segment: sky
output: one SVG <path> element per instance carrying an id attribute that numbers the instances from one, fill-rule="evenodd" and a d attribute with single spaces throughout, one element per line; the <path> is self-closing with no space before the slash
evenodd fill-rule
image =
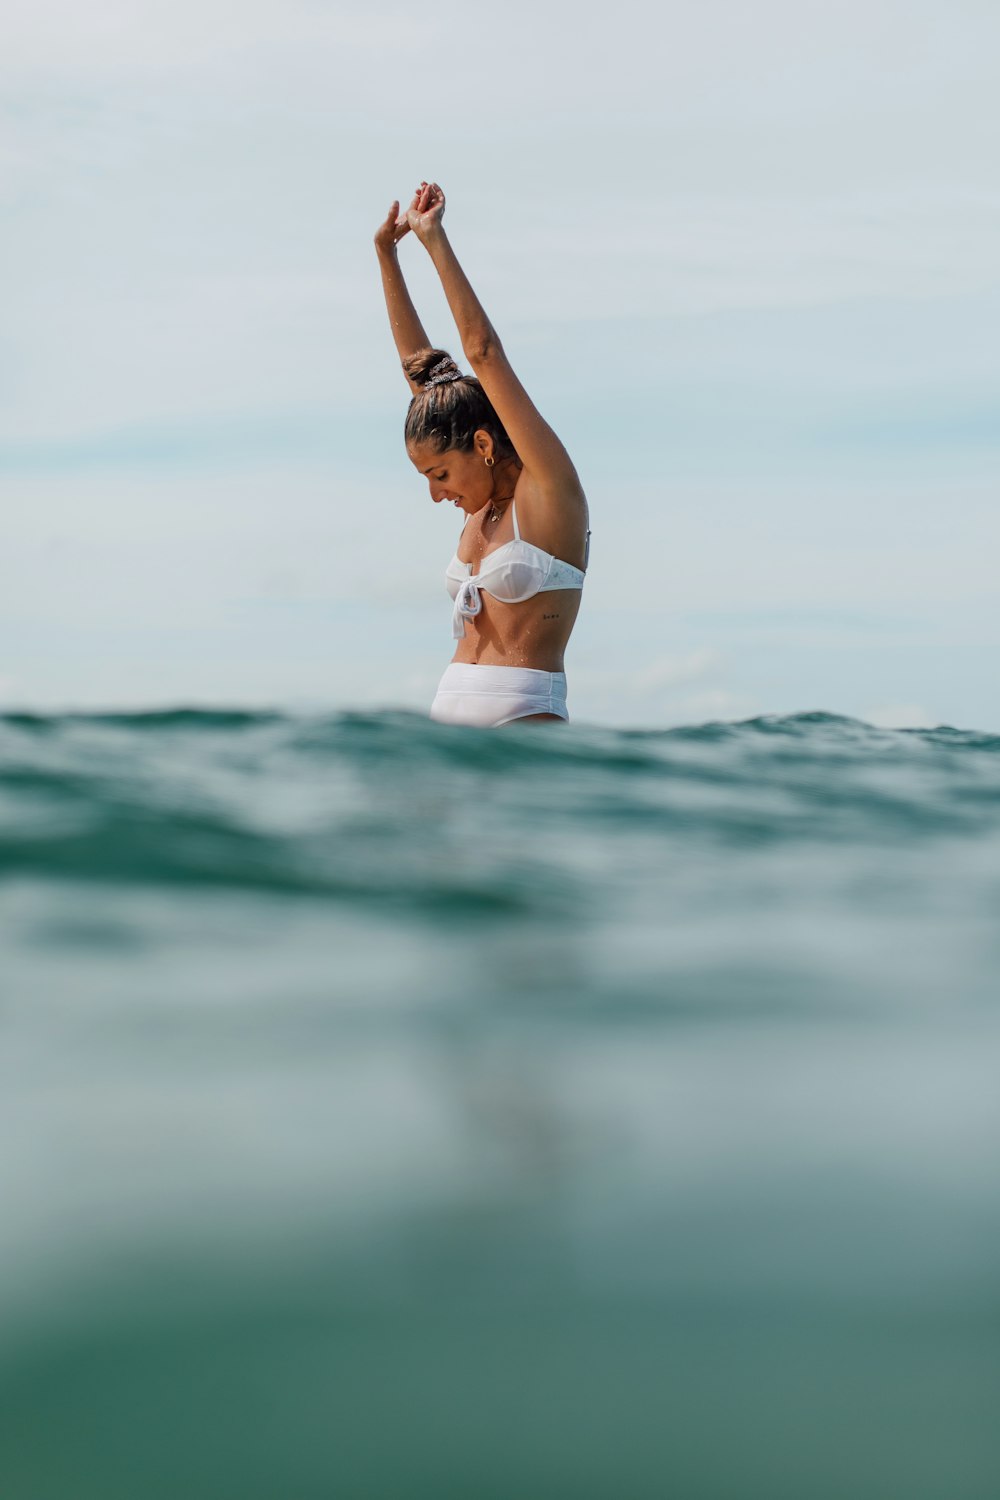
<path id="1" fill-rule="evenodd" d="M 0 336 L 0 708 L 45 710 L 227 705 L 313 710 L 427 708 L 453 648 L 443 574 L 460 522 L 452 507 L 435 507 L 406 457 L 401 432 L 408 397 L 386 323 L 372 238 L 390 203 L 427 177 L 445 187 L 449 235 L 526 386 L 571 453 L 589 496 L 593 541 L 583 609 L 567 655 L 571 716 L 583 722 L 646 727 L 822 709 L 888 725 L 1000 729 L 1000 89 L 1000 7 L 991 0 L 660 0 L 589 9 L 563 0 L 425 7 L 290 0 L 9 1 L 0 74 L 0 264 L 6 296 Z M 455 331 L 427 255 L 410 235 L 399 254 L 430 337 L 461 356 Z"/>

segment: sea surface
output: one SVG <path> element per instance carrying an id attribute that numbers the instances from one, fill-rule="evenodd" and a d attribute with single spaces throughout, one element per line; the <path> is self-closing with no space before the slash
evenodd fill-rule
<path id="1" fill-rule="evenodd" d="M 0 1496 L 15 1500 L 812 1500 L 995 1500 L 1000 1491 L 1000 736 L 949 729 L 891 732 L 821 713 L 641 733 L 564 725 L 459 730 L 404 713 L 315 715 L 181 711 L 130 715 L 4 716 L 0 733 Z"/>

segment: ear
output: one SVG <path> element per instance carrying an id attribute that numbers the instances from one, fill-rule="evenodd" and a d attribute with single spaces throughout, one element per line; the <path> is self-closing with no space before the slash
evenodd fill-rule
<path id="1" fill-rule="evenodd" d="M 475 432 L 474 437 L 475 450 L 480 458 L 495 457 L 494 450 L 495 446 L 493 437 L 484 430 L 480 429 Z"/>

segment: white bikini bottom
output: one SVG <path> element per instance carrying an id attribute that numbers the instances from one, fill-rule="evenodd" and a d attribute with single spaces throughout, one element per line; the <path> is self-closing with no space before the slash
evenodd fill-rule
<path id="1" fill-rule="evenodd" d="M 430 717 L 440 722 L 485 727 L 497 727 L 527 716 L 539 714 L 552 714 L 568 721 L 565 674 L 532 669 L 453 662 L 446 668 L 430 711 Z"/>

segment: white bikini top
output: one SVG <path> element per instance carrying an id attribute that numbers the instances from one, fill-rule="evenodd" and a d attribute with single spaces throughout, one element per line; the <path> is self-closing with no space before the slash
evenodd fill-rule
<path id="1" fill-rule="evenodd" d="M 513 500 L 511 506 L 515 539 L 485 554 L 477 574 L 472 574 L 472 564 L 463 562 L 456 553 L 446 569 L 447 588 L 455 603 L 451 630 L 455 639 L 462 639 L 466 632 L 466 621 L 478 615 L 482 606 L 481 589 L 505 604 L 523 602 L 541 592 L 562 589 L 583 589 L 585 571 L 557 558 L 520 538 Z M 585 568 L 589 559 L 590 530 L 586 537 Z"/>

